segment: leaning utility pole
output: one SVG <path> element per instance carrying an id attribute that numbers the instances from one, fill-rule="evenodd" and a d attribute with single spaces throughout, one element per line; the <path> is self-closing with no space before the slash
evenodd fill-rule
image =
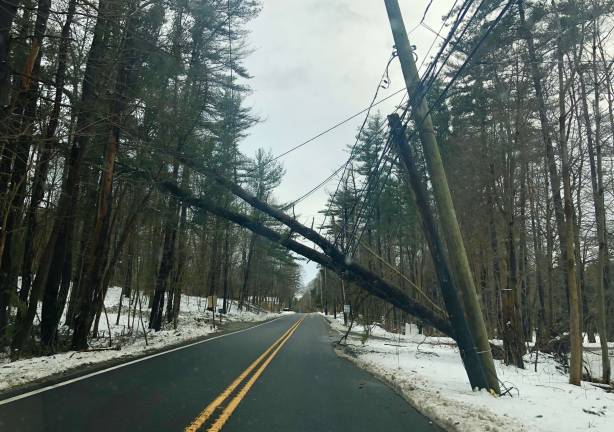
<path id="1" fill-rule="evenodd" d="M 472 388 L 485 389 L 490 388 L 485 371 L 483 369 L 481 358 L 477 352 L 473 338 L 465 316 L 459 294 L 451 274 L 439 233 L 437 229 L 434 215 L 429 204 L 428 195 L 423 181 L 419 177 L 418 169 L 405 135 L 405 130 L 397 113 L 388 116 L 392 140 L 401 163 L 408 173 L 404 177 L 411 191 L 422 223 L 424 236 L 427 242 L 440 287 L 443 299 L 464 366 L 471 384 Z"/>
<path id="2" fill-rule="evenodd" d="M 456 216 L 450 192 L 428 106 L 423 94 L 417 69 L 410 44 L 397 0 L 384 0 L 396 48 L 412 106 L 412 115 L 418 129 L 438 211 L 451 265 L 455 279 L 461 290 L 465 312 L 478 352 L 481 356 L 482 367 L 487 376 L 489 388 L 499 394 L 499 386 L 483 316 L 480 306 L 462 237 Z"/>

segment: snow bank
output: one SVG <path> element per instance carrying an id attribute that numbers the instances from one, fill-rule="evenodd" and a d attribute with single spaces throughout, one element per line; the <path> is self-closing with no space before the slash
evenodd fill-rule
<path id="1" fill-rule="evenodd" d="M 379 327 L 375 327 L 366 343 L 362 345 L 360 332 L 365 330 L 360 326 L 349 338 L 345 355 L 359 365 L 385 380 L 398 390 L 405 398 L 422 412 L 448 430 L 473 432 L 484 431 L 516 432 L 521 431 L 598 431 L 609 432 L 614 430 L 614 395 L 585 382 L 579 387 L 568 384 L 568 379 L 551 357 L 540 354 L 537 360 L 537 372 L 534 371 L 535 356 L 526 355 L 526 370 L 509 367 L 498 361 L 496 365 L 499 378 L 510 391 L 511 396 L 494 397 L 486 392 L 473 392 L 468 386 L 468 382 L 457 348 L 450 338 L 433 338 L 416 334 L 415 330 L 406 336 L 389 333 Z M 328 317 L 332 327 L 341 332 L 347 330 L 340 321 Z"/>
<path id="2" fill-rule="evenodd" d="M 119 323 L 115 324 L 121 291 L 120 287 L 111 287 L 108 291 L 104 301 L 108 316 L 108 325 L 103 313 L 99 327 L 101 337 L 89 341 L 93 351 L 72 351 L 49 356 L 37 357 L 11 362 L 5 353 L 0 359 L 0 391 L 35 382 L 50 376 L 63 373 L 76 368 L 122 358 L 129 358 L 149 352 L 156 351 L 172 345 L 184 343 L 214 333 L 217 329 L 210 324 L 212 314 L 206 309 L 206 299 L 183 295 L 177 329 L 168 328 L 158 332 L 147 331 L 147 344 L 142 330 L 148 326 L 147 298 L 142 298 L 141 303 L 144 309 L 141 313 L 137 308 L 131 333 L 128 318 L 128 300 L 124 298 Z M 280 314 L 251 310 L 239 311 L 233 301 L 229 313 L 222 317 L 223 322 L 254 322 L 267 320 L 280 316 Z M 223 307 L 221 298 L 218 302 L 218 308 Z M 109 327 L 113 338 L 107 337 Z M 219 315 L 216 313 L 216 323 L 219 323 Z"/>

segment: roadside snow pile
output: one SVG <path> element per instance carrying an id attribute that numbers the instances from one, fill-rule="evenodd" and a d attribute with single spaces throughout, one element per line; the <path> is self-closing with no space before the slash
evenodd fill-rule
<path id="1" fill-rule="evenodd" d="M 147 329 L 149 312 L 146 298 L 141 298 L 142 313 L 134 303 L 128 314 L 128 299 L 124 299 L 119 323 L 115 325 L 121 291 L 120 287 L 111 287 L 108 291 L 104 301 L 108 316 L 108 325 L 104 313 L 100 320 L 100 338 L 89 341 L 92 351 L 72 351 L 49 356 L 43 356 L 11 362 L 6 354 L 0 357 L 0 391 L 38 381 L 50 376 L 63 373 L 75 368 L 122 358 L 129 358 L 187 342 L 213 333 L 217 330 L 211 324 L 212 313 L 206 310 L 206 300 L 201 298 L 183 295 L 177 329 L 168 328 L 158 332 L 146 331 L 147 341 L 143 329 Z M 257 322 L 275 318 L 281 314 L 258 311 L 254 309 L 239 311 L 234 302 L 229 309 L 229 313 L 223 316 L 222 322 Z M 216 312 L 216 326 L 219 326 L 219 316 Z M 222 308 L 222 300 L 218 300 L 218 307 Z M 110 327 L 112 338 L 107 336 Z"/>
<path id="2" fill-rule="evenodd" d="M 499 378 L 510 391 L 511 396 L 494 397 L 486 392 L 473 392 L 468 387 L 468 381 L 455 344 L 451 339 L 427 337 L 418 334 L 414 326 L 407 336 L 387 332 L 380 327 L 374 327 L 368 340 L 362 344 L 364 328 L 358 325 L 348 338 L 346 357 L 389 383 L 422 412 L 448 430 L 473 432 L 484 431 L 514 432 L 519 431 L 611 431 L 614 424 L 614 395 L 585 382 L 579 387 L 568 384 L 568 377 L 557 368 L 557 363 L 550 357 L 540 354 L 537 360 L 537 372 L 534 371 L 535 357 L 528 354 L 525 359 L 527 369 L 523 370 L 506 366 L 497 360 L 497 370 Z M 340 321 L 327 317 L 333 329 L 343 333 L 348 330 Z"/>

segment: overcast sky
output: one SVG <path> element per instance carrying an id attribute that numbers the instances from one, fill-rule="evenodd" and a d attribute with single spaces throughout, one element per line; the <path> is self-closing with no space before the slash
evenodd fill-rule
<path id="1" fill-rule="evenodd" d="M 241 151 L 252 156 L 258 148 L 262 147 L 277 155 L 302 142 L 367 107 L 392 51 L 393 42 L 383 0 L 263 0 L 263 11 L 250 25 L 250 44 L 254 51 L 246 60 L 247 69 L 253 77 L 250 83 L 253 92 L 246 101 L 263 121 L 254 127 L 242 144 Z M 357 130 L 363 120 L 361 116 L 281 159 L 286 172 L 283 182 L 274 193 L 280 202 L 290 202 L 307 192 L 335 171 L 348 157 L 347 147 L 354 142 Z M 327 196 L 336 188 L 338 177 L 295 207 L 301 222 L 310 224 L 313 217 L 317 223 L 323 218 L 317 212 L 325 208 Z M 408 32 L 419 23 L 429 0 L 399 0 Z M 410 42 L 417 46 L 418 60 L 420 65 L 437 35 L 421 25 L 410 34 Z M 434 0 L 424 22 L 432 28 L 439 30 L 442 20 L 452 4 L 452 0 Z M 404 87 L 399 65 L 396 60 L 390 68 L 391 85 L 387 90 L 381 89 L 378 100 Z M 384 114 L 391 112 L 401 99 L 402 93 L 377 107 Z M 312 263 L 303 266 L 305 283 L 316 275 L 316 266 Z"/>

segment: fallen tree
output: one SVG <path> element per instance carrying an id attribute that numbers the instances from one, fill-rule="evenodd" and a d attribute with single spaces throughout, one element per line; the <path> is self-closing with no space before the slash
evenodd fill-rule
<path id="1" fill-rule="evenodd" d="M 284 213 L 255 198 L 252 194 L 235 184 L 212 172 L 201 172 L 228 189 L 234 194 L 247 202 L 255 208 L 264 212 L 290 228 L 290 232 L 280 233 L 245 215 L 224 208 L 205 198 L 195 196 L 189 191 L 181 188 L 173 182 L 165 180 L 155 182 L 159 188 L 169 193 L 189 205 L 206 211 L 217 216 L 228 220 L 272 241 L 276 242 L 292 251 L 333 271 L 348 280 L 355 283 L 369 293 L 412 315 L 446 335 L 454 338 L 454 333 L 447 317 L 435 312 L 424 305 L 411 298 L 403 291 L 349 258 L 330 242 L 314 230 L 303 225 L 295 219 Z M 307 239 L 312 241 L 322 249 L 324 253 L 315 250 L 297 241 L 292 238 L 294 233 L 299 234 Z"/>
<path id="2" fill-rule="evenodd" d="M 205 176 L 255 208 L 278 221 L 305 238 L 315 243 L 325 254 L 322 254 L 308 247 L 307 252 L 320 254 L 322 258 L 332 261 L 328 264 L 318 259 L 312 258 L 288 244 L 284 246 L 334 271 L 347 280 L 355 282 L 368 292 L 420 319 L 450 337 L 457 342 L 472 388 L 486 388 L 498 394 L 499 390 L 495 369 L 486 371 L 477 352 L 473 338 L 464 318 L 464 314 L 455 290 L 451 285 L 452 279 L 448 271 L 441 273 L 442 269 L 447 266 L 441 253 L 435 253 L 433 260 L 437 263 L 438 277 L 442 286 L 448 316 L 436 312 L 415 301 L 397 287 L 387 282 L 375 274 L 356 263 L 333 244 L 314 230 L 300 223 L 293 217 L 261 200 L 232 181 L 212 170 L 194 163 L 194 159 L 175 155 L 184 165 Z M 423 218 L 423 222 L 431 221 L 431 230 L 425 225 L 429 240 L 436 236 L 434 222 Z M 431 242 L 430 251 L 442 251 L 441 245 L 436 246 Z M 175 193 L 181 192 L 172 182 L 165 187 L 175 187 Z M 398 137 L 403 136 L 398 119 Z M 260 232 L 259 234 L 274 240 L 270 236 Z M 489 383 L 487 375 L 493 379 Z M 426 203 L 426 197 L 421 198 Z"/>

